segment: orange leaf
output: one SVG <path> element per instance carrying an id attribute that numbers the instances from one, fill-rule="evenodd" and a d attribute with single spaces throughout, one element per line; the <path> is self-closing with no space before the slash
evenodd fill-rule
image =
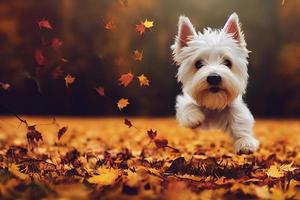
<path id="1" fill-rule="evenodd" d="M 138 34 L 141 35 L 145 32 L 145 24 L 144 26 L 143 22 L 139 22 L 141 23 L 136 25 L 136 29 L 135 29 Z"/>
<path id="2" fill-rule="evenodd" d="M 37 22 L 39 27 L 40 28 L 51 29 L 52 30 L 53 29 L 49 21 L 47 20 L 41 20 Z"/>
<path id="3" fill-rule="evenodd" d="M 119 109 L 120 110 L 126 107 L 129 103 L 128 99 L 122 98 L 117 102 L 117 105 Z"/>
<path id="4" fill-rule="evenodd" d="M 115 30 L 115 22 L 112 20 L 108 21 L 105 25 L 104 28 L 111 31 Z"/>
<path id="5" fill-rule="evenodd" d="M 139 52 L 138 50 L 135 50 L 133 55 L 133 59 L 137 61 L 141 61 L 143 58 L 143 52 Z"/>
<path id="6" fill-rule="evenodd" d="M 64 78 L 65 80 L 66 87 L 69 88 L 69 84 L 73 84 L 76 78 L 70 75 L 70 74 L 66 74 L 68 75 Z"/>
<path id="7" fill-rule="evenodd" d="M 149 86 L 149 81 L 147 77 L 143 74 L 139 76 L 138 77 L 140 84 L 140 86 Z"/>
<path id="8" fill-rule="evenodd" d="M 129 73 L 121 75 L 121 76 L 118 80 L 120 81 L 120 85 L 124 85 L 122 86 L 127 87 L 132 81 L 134 77 L 134 76 L 130 71 Z"/>
<path id="9" fill-rule="evenodd" d="M 100 86 L 97 88 L 95 88 L 95 89 L 100 96 L 105 96 L 105 91 L 104 87 Z"/>

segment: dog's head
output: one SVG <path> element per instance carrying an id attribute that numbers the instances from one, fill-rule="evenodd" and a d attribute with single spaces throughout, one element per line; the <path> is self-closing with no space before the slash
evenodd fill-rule
<path id="1" fill-rule="evenodd" d="M 199 106 L 203 106 L 209 109 L 216 109 L 220 110 L 225 108 L 229 104 L 240 94 L 244 93 L 246 89 L 248 76 L 247 69 L 247 60 L 249 51 L 247 49 L 245 39 L 240 27 L 238 16 L 234 12 L 229 18 L 221 30 L 204 29 L 203 33 L 196 31 L 188 18 L 183 16 L 179 17 L 179 27 L 178 34 L 172 47 L 174 60 L 179 66 L 177 76 L 178 81 L 182 83 L 183 87 L 183 92 L 189 95 Z"/>

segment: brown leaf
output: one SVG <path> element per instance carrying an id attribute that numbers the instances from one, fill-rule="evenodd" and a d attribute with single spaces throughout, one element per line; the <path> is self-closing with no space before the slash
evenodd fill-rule
<path id="1" fill-rule="evenodd" d="M 58 139 L 59 141 L 61 137 L 65 134 L 68 129 L 69 128 L 65 126 L 61 128 L 60 128 L 58 132 Z"/>
<path id="2" fill-rule="evenodd" d="M 38 131 L 36 129 L 34 125 L 33 126 L 29 126 L 27 130 L 27 139 L 29 146 L 34 147 L 36 147 L 37 146 L 39 141 L 43 141 L 43 139 L 42 134 Z"/>
<path id="3" fill-rule="evenodd" d="M 166 139 L 155 139 L 154 141 L 157 147 L 159 148 L 163 148 L 168 147 L 168 140 Z"/>
<path id="4" fill-rule="evenodd" d="M 128 126 L 130 129 L 133 125 L 132 122 L 126 118 L 124 120 L 124 124 Z"/>
<path id="5" fill-rule="evenodd" d="M 155 129 L 155 131 L 151 129 L 149 130 L 147 130 L 148 137 L 152 140 L 157 136 L 157 132 Z"/>

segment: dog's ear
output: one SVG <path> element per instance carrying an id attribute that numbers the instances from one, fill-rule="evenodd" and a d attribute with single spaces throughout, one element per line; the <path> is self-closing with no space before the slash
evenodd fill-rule
<path id="1" fill-rule="evenodd" d="M 180 16 L 179 18 L 178 27 L 178 33 L 176 37 L 174 45 L 170 46 L 173 51 L 174 56 L 178 55 L 178 54 L 183 47 L 186 47 L 188 42 L 191 38 L 191 37 L 196 35 L 196 33 L 195 29 L 189 19 L 190 18 L 188 18 L 184 16 Z"/>
<path id="2" fill-rule="evenodd" d="M 245 41 L 243 32 L 241 30 L 241 24 L 240 26 L 238 15 L 236 13 L 232 13 L 234 14 L 231 14 L 224 26 L 222 30 L 231 35 L 241 46 L 241 47 L 245 48 L 246 47 L 246 43 Z"/>

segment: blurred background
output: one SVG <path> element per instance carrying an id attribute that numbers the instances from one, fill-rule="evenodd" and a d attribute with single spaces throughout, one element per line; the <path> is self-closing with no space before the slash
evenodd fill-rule
<path id="1" fill-rule="evenodd" d="M 181 90 L 175 78 L 177 68 L 172 61 L 170 47 L 176 34 L 178 17 L 183 14 L 189 17 L 199 31 L 208 26 L 221 29 L 229 15 L 233 12 L 237 12 L 243 25 L 249 51 L 251 49 L 249 71 L 250 77 L 248 91 L 245 100 L 256 117 L 300 117 L 300 0 L 285 0 L 284 5 L 282 0 L 267 1 L 255 0 L 248 1 L 232 0 L 186 0 L 182 1 L 164 0 L 47 0 L 40 1 L 34 0 L 0 1 L 0 80 L 2 87 L 0 91 L 0 104 L 5 106 L 21 114 L 46 115 L 126 115 L 149 116 L 169 116 L 174 114 L 174 107 L 175 97 Z M 130 71 L 136 75 L 145 74 L 150 80 L 150 87 L 140 87 L 136 79 L 127 87 L 120 86 L 118 80 L 121 75 Z M 135 29 L 137 24 L 146 19 L 154 21 L 154 26 L 140 36 Z M 115 104 L 118 99 L 123 97 L 129 99 L 130 103 L 121 113 Z M 49 20 L 53 29 L 42 29 L 38 27 L 37 22 L 44 19 Z M 65 85 L 64 78 L 68 73 L 77 78 L 68 89 Z M 35 54 L 37 50 L 42 51 L 46 61 L 41 65 L 36 61 Z M 135 61 L 132 57 L 134 49 L 144 52 L 142 61 Z M 101 97 L 94 89 L 100 85 L 105 87 L 105 92 L 110 98 Z M 49 43 L 54 38 L 58 38 L 62 43 L 59 48 L 53 49 Z M 109 30 L 104 27 L 109 22 L 114 22 L 114 30 Z M 0 109 L 1 114 L 9 113 L 5 110 Z M 11 84 L 9 89 L 5 88 L 5 84 Z"/>

